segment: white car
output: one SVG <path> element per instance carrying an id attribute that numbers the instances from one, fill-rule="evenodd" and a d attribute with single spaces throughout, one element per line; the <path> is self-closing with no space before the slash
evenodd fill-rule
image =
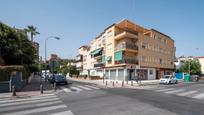
<path id="1" fill-rule="evenodd" d="M 176 76 L 170 75 L 165 75 L 161 78 L 160 79 L 160 84 L 177 84 L 178 81 L 177 80 L 175 77 Z"/>

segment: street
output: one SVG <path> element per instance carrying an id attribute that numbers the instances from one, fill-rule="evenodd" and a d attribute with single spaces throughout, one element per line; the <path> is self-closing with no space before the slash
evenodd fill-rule
<path id="1" fill-rule="evenodd" d="M 194 83 L 183 84 L 169 85 L 157 85 L 147 86 L 135 88 L 107 88 L 88 83 L 84 83 L 75 81 L 72 81 L 72 84 L 66 85 L 57 85 L 57 91 L 52 93 L 37 96 L 33 96 L 25 98 L 9 99 L 0 99 L 0 115 L 23 115 L 27 114 L 38 115 L 36 114 L 45 115 L 49 114 L 58 115 L 115 115 L 155 115 L 203 115 L 204 99 L 204 85 L 202 82 Z"/>

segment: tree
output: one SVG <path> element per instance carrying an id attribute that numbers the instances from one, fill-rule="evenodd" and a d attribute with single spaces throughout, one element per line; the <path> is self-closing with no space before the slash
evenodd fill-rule
<path id="1" fill-rule="evenodd" d="M 23 29 L 27 32 L 30 33 L 31 37 L 30 35 L 31 39 L 32 43 L 33 41 L 33 37 L 38 34 L 41 34 L 37 31 L 37 27 L 35 27 L 32 25 L 28 25 L 26 29 Z"/>
<path id="2" fill-rule="evenodd" d="M 181 71 L 185 73 L 189 73 L 189 69 L 190 71 L 191 76 L 193 74 L 200 75 L 201 73 L 201 65 L 197 59 L 193 59 L 195 60 L 190 60 L 186 61 L 182 64 Z"/>
<path id="3" fill-rule="evenodd" d="M 16 65 L 31 64 L 33 63 L 35 56 L 36 49 L 33 46 L 31 41 L 29 41 L 27 35 L 26 36 L 25 32 L 20 32 L 15 29 L 12 28 L 2 23 L 0 23 L 0 48 L 1 56 L 3 59 L 6 65 Z"/>

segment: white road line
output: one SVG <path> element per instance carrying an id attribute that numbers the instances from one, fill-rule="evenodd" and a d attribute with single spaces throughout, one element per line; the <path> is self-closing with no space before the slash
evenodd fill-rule
<path id="1" fill-rule="evenodd" d="M 85 85 L 85 86 L 95 89 L 101 89 L 90 85 Z"/>
<path id="2" fill-rule="evenodd" d="M 51 98 L 49 99 L 36 100 L 32 100 L 20 102 L 6 103 L 0 104 L 0 107 L 9 106 L 23 104 L 35 103 L 39 102 L 37 103 L 42 102 L 55 101 L 60 99 L 58 98 Z"/>
<path id="3" fill-rule="evenodd" d="M 161 89 L 155 91 L 157 92 L 163 92 L 173 90 L 176 88 L 168 88 L 166 89 Z"/>
<path id="4" fill-rule="evenodd" d="M 82 91 L 82 89 L 72 86 L 70 88 L 75 90 L 78 91 Z"/>
<path id="5" fill-rule="evenodd" d="M 165 92 L 163 93 L 170 94 L 171 94 L 179 92 L 186 91 L 183 89 L 178 89 L 176 90 L 175 90 L 171 91 L 173 90 Z"/>
<path id="6" fill-rule="evenodd" d="M 0 103 L 6 103 L 15 102 L 26 101 L 31 100 L 35 100 L 44 99 L 57 97 L 54 95 L 52 96 L 48 96 L 36 97 L 32 98 L 34 97 L 30 97 L 25 99 L 18 99 L 8 100 L 0 101 Z"/>
<path id="7" fill-rule="evenodd" d="M 53 106 L 47 107 L 43 107 L 35 109 L 27 110 L 26 110 L 15 112 L 4 114 L 1 115 L 22 115 L 34 113 L 39 112 L 45 112 L 46 111 L 59 109 L 63 108 L 67 108 L 68 107 L 64 104 L 62 105 Z"/>
<path id="8" fill-rule="evenodd" d="M 176 94 L 179 96 L 185 96 L 193 94 L 199 92 L 197 91 L 188 91 L 186 92 Z"/>
<path id="9" fill-rule="evenodd" d="M 75 115 L 70 111 L 65 111 L 61 112 L 52 114 L 49 115 Z"/>
<path id="10" fill-rule="evenodd" d="M 191 98 L 201 99 L 204 98 L 204 93 L 200 93 L 202 94 L 199 94 Z"/>
<path id="11" fill-rule="evenodd" d="M 90 88 L 78 85 L 75 87 L 77 87 L 87 90 L 93 90 L 91 89 Z"/>
<path id="12" fill-rule="evenodd" d="M 61 101 L 52 101 L 50 102 L 40 103 L 25 105 L 21 105 L 9 107 L 2 108 L 2 111 L 0 109 L 0 112 L 6 111 L 8 111 L 11 110 L 9 111 L 13 110 L 17 110 L 23 108 L 24 109 L 33 107 L 37 107 L 46 106 L 54 104 L 59 104 L 63 102 Z"/>
<path id="13" fill-rule="evenodd" d="M 63 91 L 68 92 L 66 93 L 72 92 L 69 88 L 63 87 L 61 87 Z"/>

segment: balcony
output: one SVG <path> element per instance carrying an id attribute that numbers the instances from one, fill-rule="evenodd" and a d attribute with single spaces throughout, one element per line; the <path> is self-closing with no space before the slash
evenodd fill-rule
<path id="1" fill-rule="evenodd" d="M 128 32 L 129 31 L 126 31 L 122 32 L 118 34 L 115 35 L 115 40 L 118 40 L 126 37 L 129 38 L 137 38 L 137 34 Z"/>
<path id="2" fill-rule="evenodd" d="M 103 48 L 99 48 L 95 50 L 90 53 L 91 57 L 97 58 L 101 58 L 101 57 L 103 53 Z"/>
<path id="3" fill-rule="evenodd" d="M 82 62 L 77 62 L 76 65 L 77 70 L 82 70 L 83 68 Z"/>
<path id="4" fill-rule="evenodd" d="M 138 65 L 138 59 L 137 59 L 133 57 L 123 57 L 122 60 L 115 61 L 116 64 L 134 64 Z"/>
<path id="5" fill-rule="evenodd" d="M 116 44 L 115 51 L 115 52 L 123 50 L 121 51 L 124 51 L 137 52 L 138 50 L 138 46 L 137 46 L 133 43 L 129 43 L 123 42 L 121 43 L 117 45 Z"/>
<path id="6" fill-rule="evenodd" d="M 106 65 L 103 63 L 98 63 L 93 65 L 95 66 L 93 67 L 104 67 Z"/>
<path id="7" fill-rule="evenodd" d="M 81 62 L 83 60 L 83 56 L 79 54 L 79 55 L 76 56 L 76 62 Z"/>

